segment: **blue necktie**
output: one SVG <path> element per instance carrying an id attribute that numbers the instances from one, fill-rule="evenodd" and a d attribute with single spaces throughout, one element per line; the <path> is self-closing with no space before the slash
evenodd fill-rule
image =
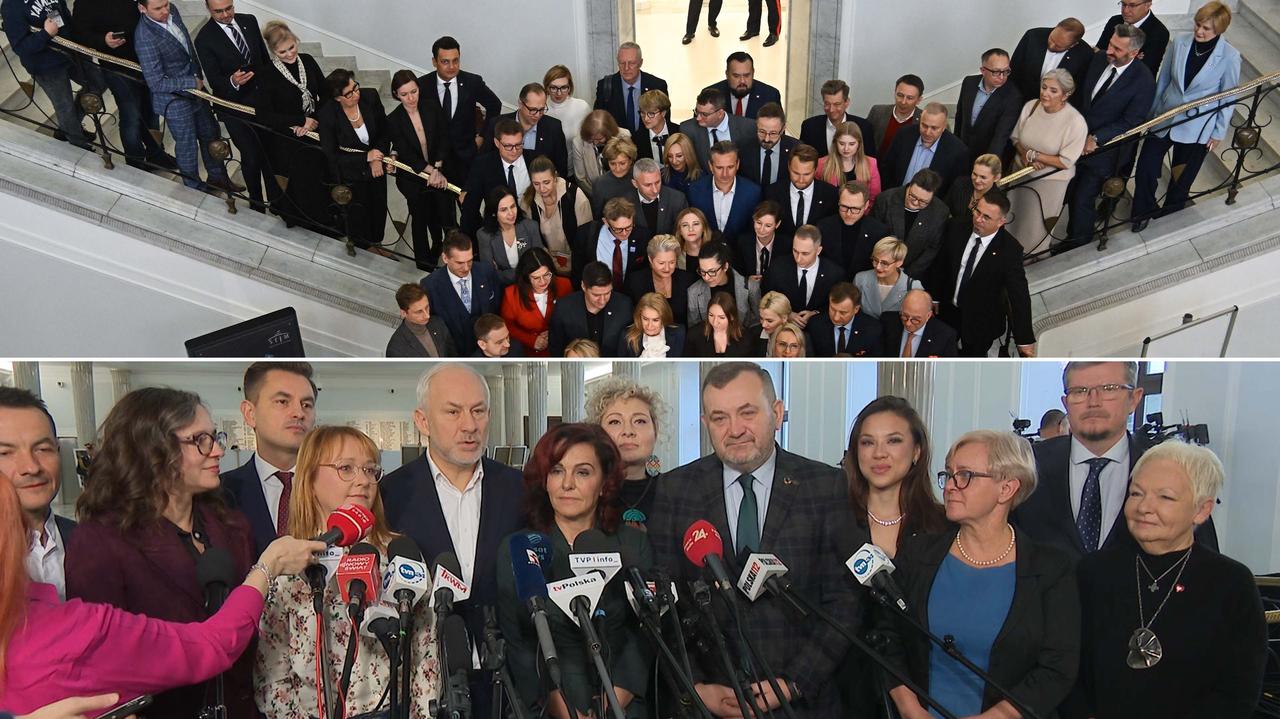
<path id="1" fill-rule="evenodd" d="M 469 313 L 472 311 L 472 298 L 470 289 L 468 279 L 460 279 L 460 294 L 461 300 Z"/>
<path id="2" fill-rule="evenodd" d="M 1101 509 L 1100 476 L 1103 470 L 1112 460 L 1108 458 L 1094 458 L 1086 461 L 1090 468 L 1082 491 L 1079 513 L 1076 522 L 1085 553 L 1091 553 L 1099 549 L 1101 524 Z"/>
<path id="3" fill-rule="evenodd" d="M 736 536 L 736 546 L 739 553 L 743 551 L 754 552 L 758 550 L 760 545 L 760 540 L 757 499 L 754 489 L 754 477 L 750 474 L 743 474 L 737 480 L 744 492 L 740 505 L 737 519 Z"/>
<path id="4" fill-rule="evenodd" d="M 635 86 L 629 86 L 626 107 L 628 129 L 632 132 L 637 131 L 638 125 L 636 121 L 635 89 Z"/>

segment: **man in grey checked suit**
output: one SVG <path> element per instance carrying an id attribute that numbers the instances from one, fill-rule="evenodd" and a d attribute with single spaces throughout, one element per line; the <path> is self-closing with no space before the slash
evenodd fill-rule
<path id="1" fill-rule="evenodd" d="M 136 49 L 144 77 L 151 92 L 153 111 L 165 117 L 167 126 L 175 140 L 177 162 L 186 186 L 202 190 L 197 157 L 197 146 L 202 156 L 208 176 L 208 185 L 227 191 L 241 191 L 245 189 L 231 181 L 222 162 L 214 160 L 208 152 L 207 142 L 220 136 L 218 127 L 209 108 L 201 101 L 187 95 L 184 91 L 205 88 L 203 76 L 196 57 L 193 43 L 177 9 L 167 0 L 137 0 L 140 17 L 134 36 Z"/>
<path id="2" fill-rule="evenodd" d="M 702 384 L 702 421 L 710 436 L 715 453 L 674 470 L 659 479 L 649 531 L 656 567 L 665 568 L 678 583 L 697 580 L 702 573 L 683 556 L 683 534 L 693 522 L 703 518 L 717 528 L 725 544 L 725 564 L 731 579 L 737 580 L 747 553 L 774 553 L 787 565 L 794 590 L 820 605 L 845 627 L 857 627 L 858 601 L 853 579 L 842 563 L 855 549 L 847 529 L 848 488 L 839 470 L 785 451 L 774 442 L 774 433 L 782 426 L 783 410 L 769 373 L 750 361 L 719 364 L 708 373 Z M 845 716 L 832 676 L 849 649 L 848 642 L 814 618 L 803 619 L 782 599 L 766 594 L 752 604 L 739 595 L 741 629 L 772 670 L 798 717 L 813 719 Z M 698 693 L 714 714 L 723 715 L 740 709 L 720 665 L 689 649 Z M 760 702 L 776 709 L 780 703 L 766 681 L 755 689 Z M 715 604 L 721 627 L 732 627 L 719 599 Z"/>

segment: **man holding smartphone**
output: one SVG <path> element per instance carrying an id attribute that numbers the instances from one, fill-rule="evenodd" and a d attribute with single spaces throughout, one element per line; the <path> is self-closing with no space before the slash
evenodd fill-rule
<path id="1" fill-rule="evenodd" d="M 73 64 L 67 56 L 52 47 L 52 39 L 67 29 L 71 14 L 64 0 L 3 0 L 0 6 L 5 31 L 11 46 L 34 81 L 45 93 L 53 105 L 59 129 L 71 143 L 82 148 L 92 150 L 88 137 L 81 124 L 81 115 L 75 104 L 70 81 Z"/>

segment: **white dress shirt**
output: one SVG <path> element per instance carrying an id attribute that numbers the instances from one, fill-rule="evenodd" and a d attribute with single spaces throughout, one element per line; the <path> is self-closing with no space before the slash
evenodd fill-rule
<path id="1" fill-rule="evenodd" d="M 545 317 L 548 311 L 549 294 L 548 292 L 538 293 L 534 292 L 533 295 L 534 300 L 540 314 Z"/>
<path id="2" fill-rule="evenodd" d="M 437 95 L 443 109 L 444 103 L 445 86 L 446 82 L 450 83 L 451 104 L 449 118 L 451 119 L 454 113 L 456 113 L 458 101 L 458 85 L 456 76 L 452 80 L 446 81 L 441 78 L 437 75 Z"/>
<path id="3" fill-rule="evenodd" d="M 1042 77 L 1049 71 L 1057 68 L 1067 51 L 1057 52 L 1046 50 L 1045 58 L 1041 68 L 1040 77 Z"/>
<path id="4" fill-rule="evenodd" d="M 41 531 L 31 531 L 29 550 L 25 558 L 25 564 L 29 577 L 33 582 L 50 584 L 56 587 L 60 599 L 66 600 L 66 586 L 64 566 L 65 554 L 65 546 L 57 527 L 54 513 L 50 510 L 43 528 L 44 541 L 41 541 Z"/>
<path id="5" fill-rule="evenodd" d="M 713 202 L 716 224 L 716 228 L 721 230 L 725 227 L 732 208 L 733 200 L 736 189 L 736 175 L 734 182 L 728 192 L 721 192 L 714 182 L 712 182 L 713 194 Z"/>
<path id="6" fill-rule="evenodd" d="M 502 167 L 502 175 L 504 182 L 507 176 L 508 168 L 513 168 L 513 174 L 516 184 L 516 197 L 522 196 L 531 183 L 530 178 L 523 155 L 513 163 L 508 163 L 504 160 L 501 161 Z"/>
<path id="7" fill-rule="evenodd" d="M 278 513 L 280 500 L 283 493 L 283 482 L 275 475 L 281 471 L 286 471 L 276 467 L 264 460 L 260 454 L 254 453 L 254 463 L 271 518 L 273 526 L 279 526 L 278 519 Z M 293 472 L 295 468 L 291 466 L 287 471 Z"/>
<path id="8" fill-rule="evenodd" d="M 807 223 L 807 218 L 812 215 L 812 208 L 814 193 L 814 183 L 812 182 L 803 190 L 798 189 L 793 183 L 789 183 L 789 189 L 790 207 L 793 217 L 795 226 L 798 227 Z M 798 198 L 803 195 L 804 199 L 804 203 L 805 218 L 795 216 L 797 207 Z"/>
<path id="9" fill-rule="evenodd" d="M 1116 70 L 1112 86 L 1117 82 L 1128 67 L 1133 65 L 1135 61 L 1131 60 L 1130 62 L 1123 66 L 1108 65 L 1108 68 L 1104 70 L 1095 84 L 1091 89 L 1090 94 L 1091 99 L 1096 97 L 1103 84 L 1105 83 L 1112 67 Z"/>
<path id="10" fill-rule="evenodd" d="M 1129 443 L 1127 434 L 1122 436 L 1110 449 L 1101 456 L 1113 460 L 1104 467 L 1099 478 L 1101 501 L 1101 516 L 1099 546 L 1105 541 L 1114 523 L 1119 519 L 1126 497 L 1130 465 L 1129 458 Z M 1071 508 L 1073 519 L 1079 515 L 1084 485 L 1089 472 L 1088 460 L 1095 458 L 1094 454 L 1073 436 L 1071 442 L 1069 475 Z"/>
<path id="11" fill-rule="evenodd" d="M 432 459 L 428 448 L 427 458 L 449 534 L 462 572 L 462 578 L 469 586 L 473 584 L 482 502 L 483 463 L 479 460 L 465 490 L 459 491 L 439 469 Z"/>
<path id="12" fill-rule="evenodd" d="M 730 112 L 726 111 L 725 115 L 717 126 L 713 128 L 705 128 L 709 146 L 718 141 L 731 140 L 728 116 Z M 711 135 L 713 129 L 716 133 L 717 139 Z"/>
<path id="13" fill-rule="evenodd" d="M 757 501 L 757 512 L 759 524 L 759 535 L 763 538 L 765 522 L 775 473 L 776 459 L 776 446 L 762 465 L 751 473 L 754 479 L 753 486 Z M 724 465 L 722 472 L 722 476 L 728 523 L 730 533 L 736 535 L 740 505 L 744 496 L 744 492 L 738 480 L 741 473 Z M 732 548 L 737 546 L 737 537 L 733 536 Z"/>
<path id="14" fill-rule="evenodd" d="M 836 127 L 829 118 L 827 118 L 825 131 L 826 135 L 826 142 L 825 147 L 829 148 L 834 138 Z"/>
<path id="15" fill-rule="evenodd" d="M 190 54 L 191 50 L 184 34 L 177 26 L 174 20 L 174 16 L 170 14 L 166 22 L 162 23 L 153 20 L 151 21 L 163 28 Z"/>
<path id="16" fill-rule="evenodd" d="M 962 288 L 961 283 L 964 276 L 965 268 L 973 248 L 974 238 L 978 236 L 974 232 L 966 242 L 960 260 L 960 266 L 956 276 L 955 289 L 953 297 L 953 305 L 959 308 L 959 294 Z M 981 245 L 974 262 L 972 272 L 975 272 L 993 239 L 996 233 L 994 232 L 986 236 L 980 237 Z"/>

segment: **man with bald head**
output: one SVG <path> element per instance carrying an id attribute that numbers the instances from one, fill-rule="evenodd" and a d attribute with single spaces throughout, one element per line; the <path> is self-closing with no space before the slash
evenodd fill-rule
<path id="1" fill-rule="evenodd" d="M 879 166 L 882 188 L 887 189 L 906 185 L 922 169 L 931 169 L 939 174 L 943 181 L 939 191 L 944 197 L 956 178 L 967 174 L 969 170 L 969 152 L 963 142 L 947 128 L 948 110 L 942 103 L 932 102 L 925 106 L 917 124 L 902 127 L 896 134 L 888 150 L 879 160 Z"/>
<path id="2" fill-rule="evenodd" d="M 1093 48 L 1082 40 L 1085 30 L 1083 23 L 1074 17 L 1067 17 L 1052 28 L 1045 27 L 1029 29 L 1020 40 L 1010 60 L 1011 79 L 1024 99 L 1039 97 L 1040 78 L 1050 70 L 1057 68 L 1066 69 L 1076 81 L 1076 90 L 1073 96 L 1073 101 L 1079 97 L 1085 74 L 1093 57 Z"/>
<path id="3" fill-rule="evenodd" d="M 911 290 L 906 295 L 898 312 L 886 312 L 881 317 L 885 342 L 884 357 L 921 358 L 956 357 L 958 353 L 957 333 L 949 325 L 934 317 L 932 296 L 924 290 Z"/>

